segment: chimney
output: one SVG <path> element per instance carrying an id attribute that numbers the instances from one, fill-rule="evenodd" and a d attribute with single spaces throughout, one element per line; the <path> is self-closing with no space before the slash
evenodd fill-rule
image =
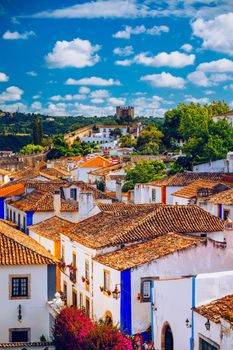
<path id="1" fill-rule="evenodd" d="M 54 205 L 54 209 L 55 215 L 59 216 L 60 215 L 61 207 L 61 191 L 59 190 L 55 190 L 57 191 L 54 191 L 53 197 Z"/>
<path id="2" fill-rule="evenodd" d="M 120 201 L 122 201 L 122 185 L 121 181 L 117 180 L 116 183 L 116 198 Z"/>
<path id="3" fill-rule="evenodd" d="M 94 207 L 93 198 L 93 192 L 80 192 L 79 195 L 79 219 L 80 221 L 85 219 L 89 217 L 90 216 L 90 212 L 93 208 Z"/>

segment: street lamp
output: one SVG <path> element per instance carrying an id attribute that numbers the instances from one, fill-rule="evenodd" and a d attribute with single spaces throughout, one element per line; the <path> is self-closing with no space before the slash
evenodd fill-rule
<path id="1" fill-rule="evenodd" d="M 209 331 L 210 329 L 210 322 L 208 318 L 205 324 L 206 330 Z"/>
<path id="2" fill-rule="evenodd" d="M 117 300 L 118 298 L 119 300 L 120 295 L 120 291 L 117 286 L 116 284 L 115 287 L 115 288 L 112 292 L 113 298 Z"/>
<path id="3" fill-rule="evenodd" d="M 189 319 L 187 318 L 185 322 L 186 323 L 186 327 L 189 328 L 191 328 L 191 325 Z"/>

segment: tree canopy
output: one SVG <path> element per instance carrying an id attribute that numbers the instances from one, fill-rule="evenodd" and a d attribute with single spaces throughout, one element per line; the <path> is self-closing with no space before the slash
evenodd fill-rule
<path id="1" fill-rule="evenodd" d="M 127 170 L 126 181 L 122 188 L 123 193 L 124 192 L 128 192 L 126 191 L 133 189 L 135 184 L 138 183 L 142 183 L 151 182 L 156 180 L 162 177 L 163 173 L 163 171 L 166 167 L 163 161 L 159 160 L 155 160 L 145 161 L 145 160 L 136 164 L 134 168 Z"/>

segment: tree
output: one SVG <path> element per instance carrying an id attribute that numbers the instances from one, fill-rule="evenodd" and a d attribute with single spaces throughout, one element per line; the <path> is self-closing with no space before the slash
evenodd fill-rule
<path id="1" fill-rule="evenodd" d="M 55 320 L 54 335 L 54 343 L 57 350 L 107 350 L 132 350 L 132 342 L 123 334 L 119 331 L 118 327 L 106 322 L 94 322 L 81 311 L 74 307 L 65 307 L 60 313 Z"/>
<path id="2" fill-rule="evenodd" d="M 43 151 L 43 147 L 39 145 L 29 144 L 25 146 L 20 150 L 21 155 L 22 154 L 28 154 L 39 153 Z"/>
<path id="3" fill-rule="evenodd" d="M 152 125 L 148 125 L 147 127 L 143 129 L 137 140 L 136 147 L 135 147 L 137 151 L 141 154 L 157 154 L 159 150 L 159 145 L 160 147 L 162 136 L 163 138 L 163 133 L 159 130 L 158 130 L 156 126 Z"/>
<path id="4" fill-rule="evenodd" d="M 134 168 L 127 170 L 126 181 L 122 188 L 123 193 L 129 191 L 127 190 L 133 189 L 135 184 L 138 183 L 145 183 L 154 181 L 162 177 L 163 173 L 163 171 L 166 167 L 163 161 L 159 160 L 152 160 L 150 161 L 142 161 L 136 164 Z"/>
<path id="5" fill-rule="evenodd" d="M 120 128 L 116 128 L 113 130 L 111 130 L 110 135 L 112 137 L 117 138 L 122 136 L 122 132 Z"/>
<path id="6" fill-rule="evenodd" d="M 35 145 L 39 145 L 42 144 L 43 132 L 43 124 L 42 126 L 43 120 L 42 122 L 42 117 L 37 117 L 39 116 L 34 115 L 33 120 L 33 142 Z"/>
<path id="7" fill-rule="evenodd" d="M 129 147 L 130 148 L 135 146 L 136 145 L 136 141 L 134 140 L 130 134 L 126 134 L 126 135 L 121 136 L 119 142 L 121 147 L 127 147 L 127 148 Z"/>

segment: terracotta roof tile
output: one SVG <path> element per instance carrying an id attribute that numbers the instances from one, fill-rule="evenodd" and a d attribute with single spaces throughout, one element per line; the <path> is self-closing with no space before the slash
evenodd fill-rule
<path id="1" fill-rule="evenodd" d="M 184 173 L 178 173 L 174 175 L 165 177 L 163 178 L 150 183 L 151 185 L 158 186 L 186 186 L 195 181 L 200 179 L 204 180 L 221 182 L 225 182 L 224 179 L 224 174 L 218 173 L 201 173 L 188 172 Z M 231 176 L 232 182 L 233 180 L 233 176 Z"/>
<path id="2" fill-rule="evenodd" d="M 220 183 L 215 181 L 211 181 L 200 179 L 201 180 L 197 180 L 186 186 L 180 190 L 173 193 L 172 195 L 175 196 L 186 198 L 190 199 L 196 197 L 197 195 L 198 190 L 203 189 L 211 190 L 218 186 L 221 186 L 225 189 L 229 188 Z M 211 193 L 209 190 L 208 192 L 211 194 Z"/>
<path id="3" fill-rule="evenodd" d="M 107 167 L 112 165 L 112 162 L 105 158 L 101 156 L 97 156 L 85 161 L 85 162 L 79 164 L 79 168 L 88 168 L 103 167 Z"/>
<path id="4" fill-rule="evenodd" d="M 0 221 L 0 265 L 24 265 L 47 264 L 53 264 L 55 263 L 50 253 L 43 247 L 33 239 L 25 234 L 11 227 L 4 222 Z"/>
<path id="5" fill-rule="evenodd" d="M 214 204 L 220 204 L 229 205 L 233 205 L 233 188 L 228 190 L 227 190 L 214 195 L 210 196 L 210 202 Z"/>
<path id="6" fill-rule="evenodd" d="M 9 201 L 8 203 L 12 206 L 20 210 L 25 211 L 36 211 L 41 212 L 54 211 L 54 198 L 53 193 L 49 192 L 44 192 L 39 190 L 35 190 L 29 193 L 21 199 L 17 201 Z M 77 212 L 78 210 L 78 204 L 77 202 L 61 199 L 61 211 L 66 212 Z"/>
<path id="7" fill-rule="evenodd" d="M 98 176 L 103 176 L 107 175 L 112 171 L 116 171 L 125 167 L 127 165 L 124 163 L 120 163 L 118 164 L 112 165 L 108 167 L 105 167 L 98 169 L 90 171 L 89 174 L 95 175 Z"/>
<path id="8" fill-rule="evenodd" d="M 25 187 L 23 183 L 16 183 L 18 184 L 14 184 L 14 185 L 1 188 L 0 189 L 0 195 L 1 199 L 3 197 L 17 196 L 23 194 L 25 190 Z"/>
<path id="9" fill-rule="evenodd" d="M 6 343 L 0 343 L 0 348 L 18 348 L 33 347 L 42 347 L 42 346 L 46 348 L 46 347 L 51 346 L 54 344 L 51 342 L 8 342 Z"/>
<path id="10" fill-rule="evenodd" d="M 0 175 L 9 175 L 10 173 L 11 172 L 2 168 L 0 168 Z"/>
<path id="11" fill-rule="evenodd" d="M 169 254 L 171 254 L 184 249 L 196 247 L 198 245 L 205 242 L 205 240 L 198 238 L 171 233 L 164 235 L 140 244 L 132 245 L 126 248 L 110 253 L 99 256 L 93 259 L 102 264 L 117 270 L 123 270 L 135 267 L 156 260 Z"/>
<path id="12" fill-rule="evenodd" d="M 75 224 L 69 221 L 63 219 L 56 216 L 53 217 L 38 223 L 38 224 L 31 225 L 29 229 L 38 234 L 51 240 L 55 241 L 60 240 L 60 236 L 61 234 L 65 235 L 69 232 L 74 228 Z"/>
<path id="13" fill-rule="evenodd" d="M 207 304 L 194 308 L 194 311 L 215 323 L 219 323 L 221 318 L 225 319 L 227 321 L 231 324 L 231 328 L 233 328 L 233 295 L 229 295 L 222 298 L 213 301 Z"/>
<path id="14" fill-rule="evenodd" d="M 173 206 L 167 205 L 140 205 L 140 206 L 128 204 L 117 205 L 113 204 L 113 208 L 108 210 L 104 210 L 104 205 L 98 205 L 103 208 L 102 212 L 76 224 L 74 229 L 71 234 L 73 240 L 75 240 L 86 246 L 97 249 L 106 246 L 111 246 L 128 243 L 148 240 L 171 232 L 187 234 L 223 231 L 224 227 L 222 220 L 212 215 L 195 205 L 181 206 L 177 205 Z"/>

